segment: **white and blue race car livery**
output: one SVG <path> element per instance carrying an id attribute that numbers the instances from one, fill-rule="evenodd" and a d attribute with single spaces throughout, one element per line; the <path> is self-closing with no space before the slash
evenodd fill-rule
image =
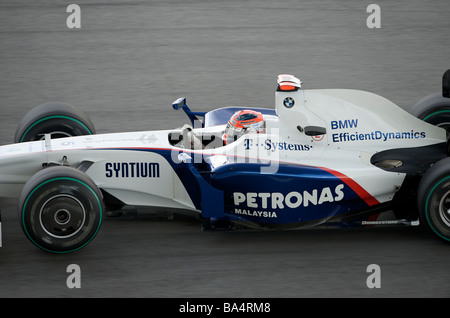
<path id="1" fill-rule="evenodd" d="M 92 124 L 80 111 L 63 104 L 51 103 L 38 106 L 25 116 L 16 133 L 16 143 L 0 147 L 0 197 L 19 197 L 21 224 L 27 237 L 40 248 L 53 252 L 75 251 L 89 243 L 98 231 L 104 211 L 118 209 L 126 205 L 151 207 L 190 212 L 205 221 L 210 228 L 234 225 L 267 228 L 311 226 L 315 225 L 360 226 L 392 224 L 415 225 L 423 220 L 440 238 L 450 239 L 450 216 L 446 209 L 447 170 L 448 149 L 446 123 L 450 108 L 447 96 L 439 96 L 448 106 L 422 105 L 417 114 L 412 115 L 381 96 L 363 91 L 339 89 L 302 90 L 300 80 L 291 75 L 283 74 L 278 77 L 274 108 L 223 107 L 209 112 L 192 112 L 182 97 L 173 103 L 174 109 L 183 109 L 191 122 L 180 129 L 106 134 L 96 134 Z M 261 133 L 249 133 L 228 144 L 223 144 L 222 135 L 231 116 L 241 109 L 257 111 L 263 115 L 265 131 Z M 417 205 L 416 196 L 424 197 Z"/>

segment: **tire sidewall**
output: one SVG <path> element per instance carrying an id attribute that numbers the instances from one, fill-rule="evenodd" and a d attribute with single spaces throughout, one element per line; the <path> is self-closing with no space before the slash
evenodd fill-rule
<path id="1" fill-rule="evenodd" d="M 440 215 L 440 207 L 441 199 L 444 195 L 448 195 L 448 192 L 450 192 L 450 176 L 444 176 L 431 185 L 430 186 L 424 202 L 422 218 L 424 222 L 426 222 L 431 230 L 440 237 L 445 240 L 450 241 L 450 224 L 446 224 Z"/>
<path id="2" fill-rule="evenodd" d="M 445 98 L 439 93 L 435 93 L 427 96 L 422 99 L 415 104 L 412 109 L 411 113 L 416 117 L 426 122 L 440 127 L 444 123 L 448 123 L 444 128 L 448 129 L 450 125 L 450 98 Z"/>
<path id="3" fill-rule="evenodd" d="M 38 120 L 29 127 L 25 131 L 17 142 L 22 142 L 39 140 L 43 138 L 46 133 L 52 133 L 52 138 L 55 139 L 55 133 L 58 134 L 61 132 L 67 135 L 64 137 L 71 137 L 75 136 L 88 135 L 92 134 L 88 127 L 78 120 L 67 116 L 54 115 L 52 116 L 48 116 Z"/>
<path id="4" fill-rule="evenodd" d="M 439 208 L 442 196 L 446 195 L 450 190 L 450 158 L 446 158 L 439 161 L 426 172 L 421 181 L 418 190 L 418 198 L 419 214 L 421 222 L 425 224 L 437 235 L 441 238 L 447 241 L 450 241 L 450 225 L 447 225 L 441 217 Z"/>
<path id="5" fill-rule="evenodd" d="M 104 209 L 101 193 L 89 177 L 83 173 L 75 169 L 67 167 L 52 167 L 43 170 L 30 179 L 26 185 L 19 199 L 19 212 L 22 228 L 28 239 L 35 245 L 44 250 L 55 253 L 66 253 L 78 250 L 90 243 L 97 234 L 100 228 Z M 61 197 L 67 197 L 70 201 L 77 202 L 80 207 L 77 214 L 73 213 L 72 217 L 78 216 L 80 226 L 75 228 L 77 230 L 69 235 L 56 235 L 47 229 L 43 222 L 43 216 L 46 210 L 44 207 L 54 200 Z"/>
<path id="6" fill-rule="evenodd" d="M 96 133 L 95 128 L 88 116 L 78 108 L 68 104 L 55 102 L 38 105 L 31 109 L 22 119 L 16 129 L 14 140 L 15 143 L 37 140 L 41 139 L 44 134 L 56 131 L 62 131 L 71 136 L 88 135 Z"/>

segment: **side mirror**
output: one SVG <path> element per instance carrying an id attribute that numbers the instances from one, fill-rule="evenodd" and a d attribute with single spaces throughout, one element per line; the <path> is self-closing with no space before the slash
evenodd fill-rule
<path id="1" fill-rule="evenodd" d="M 172 103 L 172 105 L 175 110 L 182 109 L 183 109 L 184 106 L 186 106 L 186 98 L 184 97 L 180 97 L 182 98 L 179 98 L 175 101 Z"/>
<path id="2" fill-rule="evenodd" d="M 173 109 L 177 110 L 182 109 L 186 114 L 191 121 L 193 127 L 198 127 L 200 122 L 201 123 L 201 127 L 203 127 L 203 122 L 197 117 L 204 117 L 206 113 L 207 112 L 192 112 L 189 108 L 186 103 L 186 97 L 183 97 L 179 98 L 175 101 L 172 104 Z"/>

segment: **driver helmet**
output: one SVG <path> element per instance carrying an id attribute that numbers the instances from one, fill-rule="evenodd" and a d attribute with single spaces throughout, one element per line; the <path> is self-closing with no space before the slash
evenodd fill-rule
<path id="1" fill-rule="evenodd" d="M 228 122 L 223 135 L 222 138 L 225 145 L 229 144 L 233 142 L 245 134 L 250 133 L 265 133 L 265 124 L 262 113 L 256 111 L 248 110 L 242 110 L 233 114 L 233 115 Z"/>

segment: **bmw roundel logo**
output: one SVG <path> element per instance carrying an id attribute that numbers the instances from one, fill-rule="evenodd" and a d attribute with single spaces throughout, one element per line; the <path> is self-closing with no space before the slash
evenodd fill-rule
<path id="1" fill-rule="evenodd" d="M 285 98 L 283 102 L 284 106 L 288 108 L 292 108 L 294 106 L 295 102 L 293 98 L 292 97 L 289 97 Z"/>

